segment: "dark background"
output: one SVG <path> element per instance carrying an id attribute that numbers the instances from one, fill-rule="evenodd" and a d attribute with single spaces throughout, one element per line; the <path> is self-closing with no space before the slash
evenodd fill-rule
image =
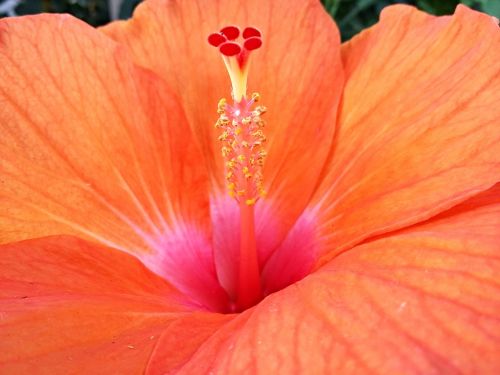
<path id="1" fill-rule="evenodd" d="M 321 0 L 325 7 L 336 21 L 341 31 L 343 40 L 347 40 L 360 31 L 376 22 L 381 9 L 390 4 L 403 3 L 414 5 L 427 12 L 438 15 L 451 14 L 460 2 L 473 8 L 500 18 L 500 0 L 419 0 L 407 1 L 385 0 Z M 14 9 L 15 13 L 19 15 L 47 12 L 63 12 L 70 13 L 95 26 L 102 25 L 108 22 L 113 18 L 129 18 L 140 0 L 115 0 L 119 5 L 114 12 L 110 10 L 110 0 L 23 0 Z M 0 0 L 0 9 L 2 4 L 10 0 Z M 192 1 L 202 1 L 200 0 L 188 0 Z M 0 16 L 5 16 L 5 13 Z"/>

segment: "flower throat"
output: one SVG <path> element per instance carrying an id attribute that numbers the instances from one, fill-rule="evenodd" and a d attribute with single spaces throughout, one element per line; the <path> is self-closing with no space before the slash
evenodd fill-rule
<path id="1" fill-rule="evenodd" d="M 254 216 L 254 205 L 264 195 L 262 169 L 266 155 L 263 144 L 266 140 L 262 129 L 265 124 L 260 116 L 266 111 L 265 107 L 255 104 L 259 99 L 259 94 L 255 93 L 247 97 L 247 81 L 249 65 L 249 59 L 251 52 L 262 46 L 261 32 L 252 27 L 245 28 L 242 33 L 236 26 L 228 26 L 223 28 L 217 33 L 210 34 L 208 40 L 211 45 L 218 48 L 230 77 L 232 88 L 232 104 L 228 104 L 227 99 L 220 99 L 218 107 L 219 118 L 214 126 L 222 131 L 219 138 L 222 144 L 221 151 L 225 162 L 226 182 L 229 195 L 235 199 L 240 209 L 240 252 L 237 297 L 234 307 L 235 311 L 241 311 L 252 306 L 262 299 L 262 291 L 256 244 Z"/>

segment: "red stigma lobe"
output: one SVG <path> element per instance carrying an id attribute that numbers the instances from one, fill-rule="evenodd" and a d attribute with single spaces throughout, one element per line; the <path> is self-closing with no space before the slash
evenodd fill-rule
<path id="1" fill-rule="evenodd" d="M 244 48 L 250 51 L 253 50 L 260 48 L 262 44 L 262 41 L 260 37 L 253 37 L 246 39 L 244 43 Z"/>
<path id="2" fill-rule="evenodd" d="M 225 56 L 229 56 L 227 57 L 239 55 L 241 51 L 241 46 L 237 43 L 231 42 L 227 42 L 222 44 L 221 44 L 219 48 L 220 52 Z"/>
<path id="3" fill-rule="evenodd" d="M 242 35 L 244 39 L 247 39 L 253 37 L 261 37 L 261 34 L 259 30 L 253 27 L 246 27 L 244 30 Z"/>
<path id="4" fill-rule="evenodd" d="M 208 41 L 212 46 L 217 47 L 223 43 L 227 41 L 226 37 L 220 33 L 213 33 L 208 36 Z"/>
<path id="5" fill-rule="evenodd" d="M 220 30 L 220 33 L 224 35 L 228 40 L 235 40 L 240 35 L 240 31 L 238 27 L 234 26 L 226 26 Z"/>

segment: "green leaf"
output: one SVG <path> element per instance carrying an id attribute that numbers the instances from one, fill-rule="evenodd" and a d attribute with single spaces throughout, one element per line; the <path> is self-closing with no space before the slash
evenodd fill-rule
<path id="1" fill-rule="evenodd" d="M 123 0 L 120 10 L 119 14 L 119 18 L 122 19 L 127 19 L 131 17 L 135 8 L 141 1 L 139 0 Z"/>
<path id="2" fill-rule="evenodd" d="M 487 1 L 483 1 L 481 7 L 483 11 L 495 17 L 500 19 L 500 1 L 498 0 L 485 0 Z"/>
<path id="3" fill-rule="evenodd" d="M 459 1 L 453 0 L 417 0 L 416 3 L 419 8 L 429 13 L 437 15 L 445 15 L 453 13 Z"/>

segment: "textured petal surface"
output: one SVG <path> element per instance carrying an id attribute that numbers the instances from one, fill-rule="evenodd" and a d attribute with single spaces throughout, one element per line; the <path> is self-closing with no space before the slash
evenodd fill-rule
<path id="1" fill-rule="evenodd" d="M 140 5 L 131 21 L 113 23 L 101 30 L 129 47 L 138 63 L 155 71 L 180 95 L 190 123 L 197 135 L 218 185 L 223 181 L 223 169 L 219 143 L 213 125 L 217 117 L 216 108 L 219 97 L 230 98 L 230 82 L 218 51 L 207 43 L 207 35 L 230 23 L 243 27 L 251 25 L 261 30 L 264 42 L 263 47 L 252 56 L 249 79 L 249 90 L 259 92 L 268 111 L 264 117 L 268 123 L 265 130 L 268 141 L 266 148 L 269 156 L 264 169 L 264 181 L 270 201 L 279 220 L 275 242 L 279 242 L 304 208 L 310 197 L 332 141 L 338 101 L 341 93 L 343 77 L 339 54 L 339 35 L 335 26 L 318 1 L 254 0 L 241 2 L 230 0 L 204 1 L 150 0 Z"/>
<path id="2" fill-rule="evenodd" d="M 26 374 L 78 374 L 82 373 L 161 374 L 239 373 L 244 374 L 297 373 L 325 374 L 336 373 L 415 373 L 438 374 L 471 373 L 496 374 L 500 369 L 497 353 L 500 348 L 500 238 L 500 185 L 425 223 L 357 247 L 339 256 L 313 275 L 290 287 L 270 296 L 256 307 L 238 316 L 183 312 L 182 300 L 164 281 L 153 275 L 132 257 L 114 250 L 99 248 L 79 240 L 67 238 L 50 238 L 3 246 L 0 261 L 0 287 L 1 318 L 0 365 L 7 373 Z"/>
<path id="3" fill-rule="evenodd" d="M 102 247 L 69 237 L 51 237 L 42 239 L 25 241 L 0 247 L 0 363 L 0 374 L 139 374 L 146 367 L 154 348 L 163 332 L 173 320 L 185 314 L 184 299 L 163 280 L 153 274 L 134 258 L 120 251 Z"/>
<path id="4" fill-rule="evenodd" d="M 2 176 L 0 191 L 0 241 L 6 242 L 52 234 L 75 233 L 130 251 L 149 251 L 165 230 L 174 226 L 181 219 L 202 225 L 208 216 L 204 173 L 197 160 L 201 157 L 193 146 L 183 115 L 172 96 L 151 73 L 138 69 L 130 62 L 125 51 L 100 33 L 70 16 L 43 16 L 3 19 L 0 24 L 0 130 L 0 172 Z"/>
<path id="5" fill-rule="evenodd" d="M 0 179 L 0 243 L 55 234 L 75 234 L 137 255 L 155 272 L 165 277 L 206 306 L 209 300 L 219 306 L 225 295 L 217 281 L 209 239 L 208 180 L 200 153 L 194 144 L 187 122 L 175 98 L 155 75 L 133 65 L 126 52 L 101 33 L 69 16 L 42 16 L 0 20 Z"/>
<path id="6" fill-rule="evenodd" d="M 391 237 L 383 238 L 356 247 L 332 260 L 329 264 L 298 283 L 268 297 L 254 309 L 244 313 L 220 329 L 205 342 L 179 373 L 184 374 L 215 373 L 263 374 L 494 374 L 500 371 L 500 263 L 500 191 L 499 186 L 423 224 L 409 228 Z"/>
<path id="7" fill-rule="evenodd" d="M 500 154 L 497 149 L 500 138 L 500 34 L 498 26 L 492 17 L 459 6 L 454 16 L 436 17 L 427 15 L 407 6 L 395 6 L 384 9 L 379 24 L 361 34 L 343 46 L 342 54 L 346 73 L 346 83 L 336 139 L 329 165 L 325 170 L 325 177 L 315 200 L 322 223 L 320 230 L 324 235 L 326 249 L 332 249 L 324 261 L 365 238 L 413 224 L 426 219 L 493 185 L 500 180 Z"/>

